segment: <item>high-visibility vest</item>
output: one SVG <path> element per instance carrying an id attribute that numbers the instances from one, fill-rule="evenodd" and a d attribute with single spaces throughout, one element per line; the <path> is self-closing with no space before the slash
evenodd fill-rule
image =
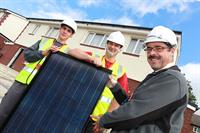
<path id="1" fill-rule="evenodd" d="M 24 68 L 20 71 L 15 80 L 21 83 L 25 84 L 29 84 L 38 71 L 40 67 L 44 62 L 46 58 L 45 56 L 43 59 L 42 57 L 42 59 L 32 63 L 27 63 Z M 39 50 L 44 51 L 48 49 L 54 44 L 55 40 L 56 39 L 50 38 L 42 38 L 39 45 Z M 63 45 L 61 46 L 59 51 L 65 53 L 67 53 L 68 49 L 68 45 Z"/>
<path id="2" fill-rule="evenodd" d="M 94 116 L 98 116 L 103 114 L 107 112 L 108 108 L 110 107 L 111 101 L 112 101 L 114 97 L 112 93 L 108 87 L 105 87 L 102 93 L 100 98 L 97 103 L 93 111 L 92 115 Z M 109 69 L 112 70 L 112 74 L 114 79 L 116 80 L 122 76 L 125 72 L 125 68 L 116 61 Z M 98 57 L 100 58 L 102 62 L 102 66 L 105 67 L 105 58 L 102 56 L 96 55 L 98 54 L 93 54 L 92 56 Z M 92 120 L 96 121 L 95 119 Z"/>

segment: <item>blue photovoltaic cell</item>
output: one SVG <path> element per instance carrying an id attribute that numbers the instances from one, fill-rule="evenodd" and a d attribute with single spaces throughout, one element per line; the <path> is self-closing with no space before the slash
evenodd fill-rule
<path id="1" fill-rule="evenodd" d="M 24 97 L 4 128 L 3 132 L 6 133 L 81 133 L 87 120 L 93 109 L 100 95 L 103 90 L 108 79 L 108 71 L 101 68 L 98 69 L 88 63 L 84 63 L 61 53 L 56 54 L 51 54 L 45 62 L 39 72 L 29 86 L 29 90 Z"/>

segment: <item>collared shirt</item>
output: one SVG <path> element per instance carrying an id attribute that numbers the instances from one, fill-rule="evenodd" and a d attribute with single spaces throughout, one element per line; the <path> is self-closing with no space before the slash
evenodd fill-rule
<path id="1" fill-rule="evenodd" d="M 175 64 L 176 63 L 173 62 L 169 63 L 164 67 L 158 70 L 157 70 L 153 72 L 157 72 L 164 69 L 169 68 L 175 65 Z"/>

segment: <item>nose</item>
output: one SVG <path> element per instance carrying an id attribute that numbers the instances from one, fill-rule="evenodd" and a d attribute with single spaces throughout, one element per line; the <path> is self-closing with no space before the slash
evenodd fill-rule
<path id="1" fill-rule="evenodd" d="M 115 45 L 113 44 L 109 45 L 112 47 L 110 48 L 115 48 Z"/>

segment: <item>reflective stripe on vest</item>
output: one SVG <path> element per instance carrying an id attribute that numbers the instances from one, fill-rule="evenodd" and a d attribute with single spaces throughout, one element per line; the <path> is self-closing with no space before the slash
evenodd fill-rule
<path id="1" fill-rule="evenodd" d="M 100 100 L 102 101 L 100 102 L 111 103 L 112 99 L 108 98 L 104 96 L 101 96 Z"/>
<path id="2" fill-rule="evenodd" d="M 37 72 L 36 68 L 35 70 L 31 68 L 25 66 L 23 69 L 24 70 L 28 72 L 33 74 L 34 76 Z"/>
<path id="3" fill-rule="evenodd" d="M 114 97 L 112 93 L 108 87 L 105 87 L 98 102 L 95 107 L 93 111 L 92 115 L 97 116 L 101 115 L 107 112 L 108 109 L 110 105 L 112 100 Z M 112 74 L 115 80 L 116 80 L 122 76 L 125 72 L 125 69 L 117 62 L 116 62 L 108 69 L 112 70 Z M 105 58 L 102 56 L 97 55 L 99 54 L 93 54 L 92 56 L 96 57 L 101 59 L 102 63 L 102 66 L 105 67 Z M 95 119 L 92 120 L 96 121 Z"/>
<path id="4" fill-rule="evenodd" d="M 24 84 L 29 84 L 32 80 L 38 71 L 40 67 L 44 62 L 46 58 L 45 56 L 44 58 L 38 61 L 31 63 L 27 63 L 25 67 L 20 71 L 16 78 L 16 82 L 17 81 Z M 45 51 L 46 50 L 50 48 L 54 43 L 55 39 L 43 38 L 42 38 L 39 45 L 39 50 Z M 62 45 L 59 51 L 66 53 L 68 50 L 68 45 Z"/>

